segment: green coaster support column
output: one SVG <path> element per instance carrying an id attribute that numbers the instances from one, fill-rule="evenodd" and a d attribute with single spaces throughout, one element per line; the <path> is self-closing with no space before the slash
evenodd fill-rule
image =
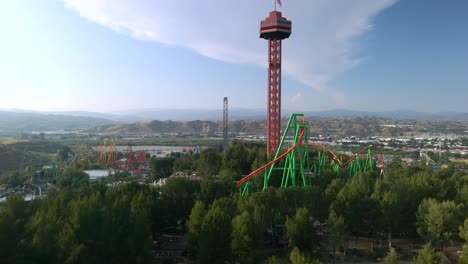
<path id="1" fill-rule="evenodd" d="M 282 171 L 281 187 L 296 186 L 302 181 L 302 185 L 306 185 L 310 183 L 309 175 L 311 174 L 311 167 L 308 154 L 308 142 L 310 131 L 310 124 L 304 120 L 304 114 L 293 113 L 291 116 L 285 128 L 278 148 L 273 159 L 276 159 L 280 156 L 285 145 L 285 141 L 290 137 L 292 138 L 290 148 L 293 148 L 291 152 L 284 158 L 284 164 L 282 165 L 272 164 L 265 175 L 264 182 L 264 189 L 267 188 L 271 176 L 275 170 Z"/>

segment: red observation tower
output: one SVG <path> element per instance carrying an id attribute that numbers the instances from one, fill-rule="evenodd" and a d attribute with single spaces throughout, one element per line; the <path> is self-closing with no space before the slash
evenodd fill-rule
<path id="1" fill-rule="evenodd" d="M 291 22 L 282 16 L 281 12 L 276 11 L 272 11 L 265 20 L 261 21 L 260 30 L 260 38 L 268 39 L 268 56 L 269 60 L 268 69 L 268 90 L 267 123 L 267 152 L 268 156 L 274 155 L 280 142 L 281 118 L 281 59 L 282 39 L 288 38 L 291 33 L 292 26 Z"/>

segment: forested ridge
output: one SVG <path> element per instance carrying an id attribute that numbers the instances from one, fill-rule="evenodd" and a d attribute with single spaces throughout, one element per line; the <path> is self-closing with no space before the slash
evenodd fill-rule
<path id="1" fill-rule="evenodd" d="M 255 191 L 247 196 L 240 196 L 232 186 L 243 175 L 265 163 L 266 156 L 262 147 L 247 148 L 240 144 L 234 144 L 226 150 L 206 149 L 199 154 L 188 153 L 152 160 L 151 180 L 165 178 L 177 171 L 201 173 L 203 180 L 192 180 L 188 177 L 169 177 L 164 186 L 154 187 L 148 184 L 129 183 L 115 187 L 106 186 L 105 182 L 89 183 L 78 170 L 66 173 L 68 179 L 60 181 L 61 191 L 48 194 L 47 199 L 25 202 L 22 197 L 11 196 L 0 209 L 0 258 L 3 263 L 154 263 L 158 238 L 169 229 L 176 228 L 188 239 L 188 253 L 186 259 L 199 263 L 283 263 L 287 260 L 293 263 L 315 263 L 332 261 L 336 258 L 353 259 L 359 252 L 350 248 L 360 237 L 368 238 L 372 248 L 366 257 L 392 264 L 396 259 L 409 260 L 415 263 L 446 263 L 457 261 L 447 253 L 447 247 L 464 245 L 459 263 L 468 263 L 468 175 L 462 164 L 451 164 L 446 168 L 434 171 L 423 163 L 409 166 L 397 158 L 387 166 L 383 178 L 371 171 L 349 177 L 346 171 L 337 172 L 327 170 L 313 180 L 313 184 L 307 187 L 271 188 L 261 191 L 263 184 L 262 175 L 255 176 L 252 184 Z M 392 243 L 394 238 L 404 238 L 414 241 L 415 255 L 409 255 Z M 275 228 L 285 233 L 283 237 L 274 237 Z M 280 243 L 284 237 L 287 245 Z"/>

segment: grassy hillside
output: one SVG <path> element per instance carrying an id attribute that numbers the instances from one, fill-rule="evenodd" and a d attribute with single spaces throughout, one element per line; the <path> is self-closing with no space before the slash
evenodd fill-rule
<path id="1" fill-rule="evenodd" d="M 163 133 L 218 133 L 222 132 L 222 121 L 202 121 L 198 120 L 194 121 L 179 121 L 181 122 L 173 121 L 160 121 L 156 120 L 149 122 L 139 122 L 130 124 L 106 125 L 84 130 L 84 132 L 94 133 L 99 132 L 122 134 L 140 134 Z M 250 120 L 246 121 L 242 120 L 238 120 L 229 122 L 229 130 L 235 132 L 254 133 L 265 130 L 266 125 L 265 121 L 256 121 Z"/>
<path id="2" fill-rule="evenodd" d="M 32 163 L 41 163 L 45 165 L 51 161 L 52 155 L 56 153 L 59 149 L 64 148 L 64 145 L 52 142 L 46 141 L 5 140 L 0 140 L 0 176 L 9 171 L 16 171 L 23 167 L 23 168 Z"/>

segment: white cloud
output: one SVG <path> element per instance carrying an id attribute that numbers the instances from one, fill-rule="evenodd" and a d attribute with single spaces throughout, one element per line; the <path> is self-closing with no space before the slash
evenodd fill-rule
<path id="1" fill-rule="evenodd" d="M 266 17 L 273 6 L 273 1 L 263 0 L 239 0 L 235 1 L 201 0 L 197 1 L 187 0 L 64 0 L 68 7 L 77 11 L 80 15 L 116 31 L 127 34 L 135 38 L 186 47 L 208 57 L 232 63 L 245 63 L 267 67 L 267 42 L 258 38 L 259 22 Z M 356 55 L 356 38 L 372 28 L 372 18 L 380 12 L 393 4 L 396 0 L 298 0 L 294 1 L 285 1 L 282 11 L 284 16 L 293 21 L 293 32 L 291 38 L 285 41 L 283 47 L 283 72 L 293 78 L 319 91 L 327 90 L 327 83 L 336 76 L 359 64 L 360 60 Z"/>
<path id="2" fill-rule="evenodd" d="M 298 93 L 291 97 L 291 100 L 290 100 L 292 104 L 296 105 L 302 103 L 303 96 L 302 93 L 298 92 L 300 93 Z"/>

